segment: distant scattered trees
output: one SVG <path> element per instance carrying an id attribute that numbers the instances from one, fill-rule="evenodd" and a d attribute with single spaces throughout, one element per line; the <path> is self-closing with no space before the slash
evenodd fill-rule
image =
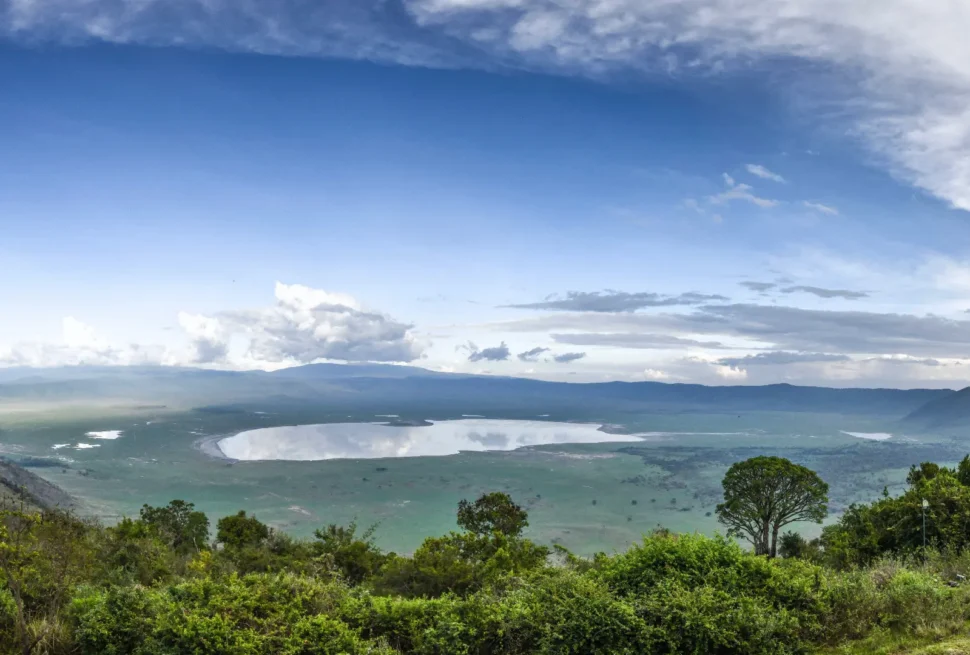
<path id="1" fill-rule="evenodd" d="M 828 485 L 813 471 L 783 458 L 760 456 L 736 463 L 729 469 L 723 481 L 724 501 L 716 507 L 719 521 L 728 527 L 729 534 L 749 540 L 753 546 L 756 554 L 776 557 L 778 538 L 781 528 L 796 521 L 811 521 L 820 523 L 827 515 Z"/>

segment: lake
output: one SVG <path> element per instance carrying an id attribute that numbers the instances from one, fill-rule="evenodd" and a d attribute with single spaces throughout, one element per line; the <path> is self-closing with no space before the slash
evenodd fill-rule
<path id="1" fill-rule="evenodd" d="M 555 444 L 623 442 L 640 441 L 634 435 L 610 434 L 601 430 L 599 424 L 512 420 L 462 419 L 435 422 L 426 426 L 397 426 L 369 423 L 335 423 L 271 427 L 248 430 L 219 441 L 218 447 L 226 457 L 237 460 L 277 460 L 308 461 L 338 459 L 386 458 L 455 455 L 463 451 L 506 451 L 528 446 Z"/>

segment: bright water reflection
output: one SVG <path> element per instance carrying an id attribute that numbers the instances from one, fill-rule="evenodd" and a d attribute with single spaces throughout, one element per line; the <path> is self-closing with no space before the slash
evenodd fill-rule
<path id="1" fill-rule="evenodd" d="M 318 424 L 262 428 L 243 432 L 219 441 L 218 446 L 227 457 L 239 460 L 311 460 L 429 456 L 449 455 L 464 451 L 511 450 L 525 446 L 545 444 L 619 442 L 640 441 L 636 436 L 612 434 L 600 431 L 599 425 L 513 420 L 465 419 L 437 422 L 430 426 L 402 427 L 363 423 Z"/>

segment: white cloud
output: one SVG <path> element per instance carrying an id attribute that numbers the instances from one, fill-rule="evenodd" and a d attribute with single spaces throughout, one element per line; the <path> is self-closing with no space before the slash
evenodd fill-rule
<path id="1" fill-rule="evenodd" d="M 839 215 L 839 211 L 834 207 L 819 203 L 807 201 L 803 201 L 803 205 L 807 208 L 829 215 Z"/>
<path id="2" fill-rule="evenodd" d="M 670 378 L 669 374 L 662 370 L 651 368 L 645 368 L 642 373 L 643 377 L 649 380 L 660 381 L 666 380 Z"/>
<path id="3" fill-rule="evenodd" d="M 752 164 L 747 164 L 746 169 L 748 172 L 760 178 L 769 180 L 781 183 L 785 183 L 786 181 L 784 177 L 771 171 L 762 165 Z"/>
<path id="4" fill-rule="evenodd" d="M 768 208 L 776 206 L 780 203 L 775 200 L 758 197 L 752 193 L 752 186 L 745 184 L 737 184 L 733 178 L 725 172 L 723 177 L 728 189 L 718 194 L 712 195 L 707 199 L 713 204 L 725 204 L 733 200 L 741 200 L 749 202 L 763 208 Z"/>
<path id="5" fill-rule="evenodd" d="M 277 282 L 275 291 L 276 305 L 263 309 L 223 312 L 216 317 L 228 332 L 244 335 L 249 341 L 247 357 L 253 361 L 274 364 L 302 364 L 324 359 L 345 361 L 410 362 L 420 358 L 423 348 L 411 332 L 412 326 L 395 320 L 382 313 L 364 310 L 354 298 L 296 284 L 290 285 Z"/>
<path id="6" fill-rule="evenodd" d="M 0 367 L 18 366 L 33 367 L 71 366 L 76 365 L 148 365 L 161 363 L 164 353 L 162 348 L 141 346 L 137 344 L 130 344 L 123 346 L 112 345 L 91 326 L 69 315 L 62 320 L 62 334 L 60 342 L 52 343 L 27 342 L 16 344 L 5 349 L 0 349 Z"/>
<path id="7" fill-rule="evenodd" d="M 748 376 L 747 369 L 725 366 L 714 366 L 715 373 L 719 376 L 727 380 L 745 380 Z"/>
<path id="8" fill-rule="evenodd" d="M 728 75 L 795 59 L 814 65 L 793 67 L 788 75 L 771 78 L 803 111 L 843 122 L 849 135 L 860 138 L 897 176 L 961 209 L 970 210 L 970 38 L 970 3 L 956 1 L 882 0 L 874 12 L 870 3 L 838 0 L 404 0 L 399 3 L 361 2 L 304 3 L 297 0 L 254 0 L 242 3 L 205 0 L 12 0 L 0 6 L 0 35 L 28 41 L 47 40 L 75 43 L 91 38 L 118 43 L 214 47 L 237 51 L 379 60 L 409 65 L 512 67 L 597 77 L 613 70 L 635 70 L 651 76 Z"/>
<path id="9" fill-rule="evenodd" d="M 110 343 L 92 327 L 72 317 L 63 319 L 61 342 L 55 343 L 21 343 L 0 351 L 0 366 L 44 367 L 83 365 L 198 365 L 226 368 L 260 368 L 271 369 L 323 360 L 359 362 L 365 361 L 399 363 L 414 361 L 422 355 L 424 347 L 411 332 L 412 325 L 399 322 L 382 313 L 365 309 L 352 297 L 299 285 L 276 284 L 276 304 L 266 308 L 223 312 L 210 316 L 180 312 L 177 318 L 188 340 L 187 349 L 172 349 L 134 344 L 119 346 Z"/>
<path id="10" fill-rule="evenodd" d="M 884 0 L 876 13 L 868 3 L 836 0 L 664 0 L 655 3 L 636 0 L 563 0 L 554 4 L 541 0 L 414 0 L 409 4 L 423 25 L 436 27 L 457 38 L 464 37 L 471 16 L 476 24 L 493 24 L 489 45 L 499 53 L 519 56 L 525 65 L 538 66 L 552 60 L 552 67 L 594 75 L 620 67 L 666 74 L 716 73 L 749 68 L 753 62 L 794 58 L 816 64 L 804 78 L 797 69 L 787 80 L 805 111 L 839 108 L 828 115 L 846 117 L 852 134 L 863 139 L 900 177 L 957 207 L 970 210 L 970 38 L 970 4 L 921 0 Z M 551 11 L 567 21 L 567 27 L 543 38 L 539 32 L 527 43 L 510 38 L 510 32 Z M 823 71 L 829 71 L 830 80 L 822 80 Z"/>
<path id="11" fill-rule="evenodd" d="M 229 336 L 219 319 L 205 316 L 180 312 L 178 316 L 179 323 L 191 341 L 193 351 L 186 363 L 201 364 L 225 363 L 229 350 Z"/>

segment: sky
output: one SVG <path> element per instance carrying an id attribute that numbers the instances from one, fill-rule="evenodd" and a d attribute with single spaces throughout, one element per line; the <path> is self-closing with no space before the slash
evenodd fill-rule
<path id="1" fill-rule="evenodd" d="M 314 362 L 387 362 L 439 370 L 567 381 L 634 381 L 958 388 L 970 384 L 970 42 L 970 5 L 942 0 L 884 0 L 878 12 L 835 0 L 341 0 L 315 4 L 292 0 L 0 0 L 0 366 L 169 365 L 268 370 Z"/>

